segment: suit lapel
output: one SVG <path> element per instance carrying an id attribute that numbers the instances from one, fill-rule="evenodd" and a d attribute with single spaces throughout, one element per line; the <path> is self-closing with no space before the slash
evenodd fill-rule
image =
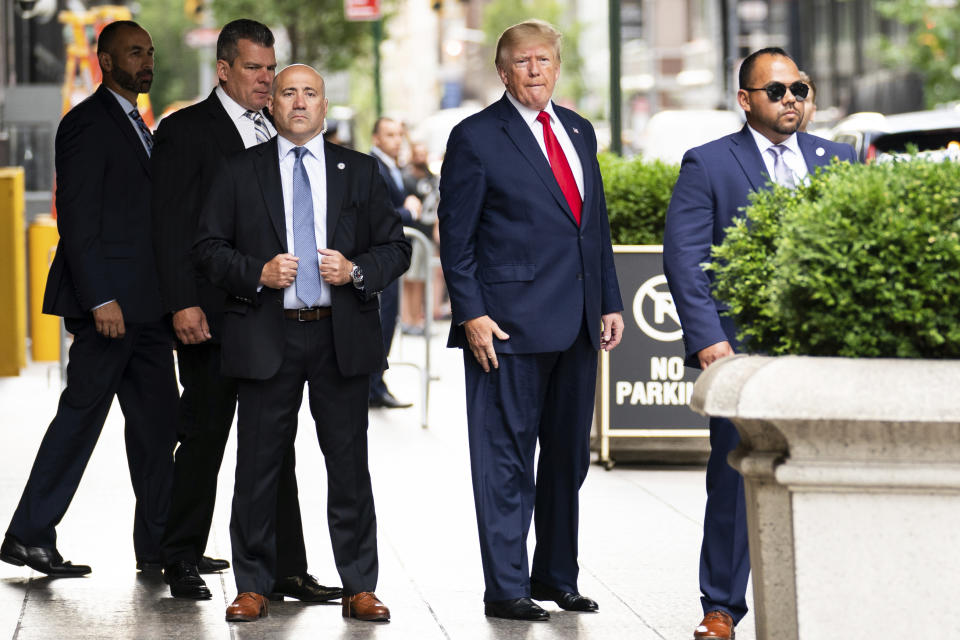
<path id="1" fill-rule="evenodd" d="M 731 151 L 755 191 L 765 188 L 767 182 L 765 165 L 752 135 L 745 124 L 743 129 L 731 138 Z"/>
<path id="2" fill-rule="evenodd" d="M 221 103 L 214 90 L 205 101 L 207 112 L 211 119 L 210 124 L 214 138 L 222 153 L 227 156 L 242 151 L 245 147 L 240 133 Z"/>
<path id="3" fill-rule="evenodd" d="M 286 227 L 284 212 L 284 205 L 276 135 L 268 144 L 255 148 L 254 168 L 257 176 L 272 225 L 285 252 L 289 250 L 287 246 Z"/>
<path id="4" fill-rule="evenodd" d="M 560 109 L 555 106 L 555 112 L 573 144 L 580 162 L 583 178 L 583 201 L 581 211 L 581 218 L 580 227 L 585 226 L 589 213 L 592 209 L 592 195 L 594 186 L 592 176 L 592 172 L 588 170 L 595 158 L 591 158 L 585 141 L 581 132 L 570 124 L 565 117 L 567 115 Z"/>
<path id="5" fill-rule="evenodd" d="M 500 102 L 500 116 L 503 121 L 503 127 L 505 132 L 515 145 L 522 155 L 530 164 L 551 194 L 570 220 L 575 223 L 575 219 L 554 175 L 548 161 L 540 147 L 530 128 L 504 94 Z"/>
<path id="6" fill-rule="evenodd" d="M 100 101 L 111 118 L 119 128 L 121 134 L 133 148 L 138 160 L 146 173 L 150 175 L 149 159 L 144 145 L 128 115 L 124 112 L 116 98 L 102 83 L 95 94 Z"/>
<path id="7" fill-rule="evenodd" d="M 331 248 L 338 221 L 345 188 L 346 176 L 346 166 L 340 159 L 339 150 L 337 146 L 325 141 L 324 146 L 324 154 L 326 169 L 326 214 L 327 246 Z"/>
<path id="8" fill-rule="evenodd" d="M 829 165 L 833 158 L 826 151 L 822 144 L 818 142 L 816 137 L 802 132 L 798 132 L 797 136 L 800 149 L 810 174 L 815 173 L 815 168 Z"/>

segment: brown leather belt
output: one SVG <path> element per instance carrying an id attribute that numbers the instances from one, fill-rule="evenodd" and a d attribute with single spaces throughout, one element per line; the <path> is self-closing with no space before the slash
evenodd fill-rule
<path id="1" fill-rule="evenodd" d="M 284 318 L 295 320 L 302 322 L 316 321 L 322 318 L 328 317 L 332 315 L 331 307 L 307 307 L 309 308 L 291 309 L 284 309 Z"/>

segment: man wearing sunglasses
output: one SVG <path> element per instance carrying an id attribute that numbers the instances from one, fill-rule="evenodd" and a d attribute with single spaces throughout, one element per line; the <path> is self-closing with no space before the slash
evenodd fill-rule
<path id="1" fill-rule="evenodd" d="M 711 246 L 722 243 L 726 230 L 747 204 L 749 194 L 775 183 L 791 188 L 803 181 L 808 174 L 836 159 L 855 162 L 854 150 L 848 145 L 834 143 L 799 131 L 809 90 L 792 59 L 780 47 L 755 51 L 743 61 L 739 73 L 738 101 L 748 120 L 742 130 L 686 152 L 668 210 L 664 239 L 664 269 L 683 328 L 687 365 L 704 369 L 716 360 L 733 354 L 739 347 L 736 326 L 711 293 L 712 276 L 700 266 L 710 260 Z M 700 563 L 701 600 L 705 616 L 694 632 L 694 639 L 733 639 L 735 625 L 747 613 L 746 590 L 750 567 L 748 549 L 745 499 L 742 478 L 727 462 L 727 456 L 739 443 L 739 434 L 729 420 L 713 417 L 710 422 L 711 453 L 707 468 L 707 498 Z"/>

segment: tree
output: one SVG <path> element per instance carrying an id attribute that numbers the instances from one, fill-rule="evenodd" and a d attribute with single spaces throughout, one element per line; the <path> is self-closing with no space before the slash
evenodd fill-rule
<path id="1" fill-rule="evenodd" d="M 327 71 L 336 71 L 348 68 L 355 59 L 369 55 L 371 46 L 370 24 L 363 22 L 349 22 L 344 18 L 344 0 L 213 0 L 214 11 L 219 25 L 243 17 L 251 17 L 272 27 L 279 26 L 285 28 L 290 44 L 290 61 L 307 63 Z"/>
<path id="2" fill-rule="evenodd" d="M 528 19 L 535 18 L 551 23 L 559 29 L 563 35 L 561 53 L 562 60 L 561 75 L 556 91 L 557 98 L 568 98 L 576 104 L 586 91 L 581 73 L 583 62 L 578 45 L 580 26 L 575 20 L 569 18 L 569 11 L 559 0 L 494 0 L 484 8 L 483 28 L 488 46 L 495 47 L 500 34 L 509 27 Z"/>
<path id="3" fill-rule="evenodd" d="M 882 16 L 900 23 L 909 29 L 909 37 L 905 43 L 893 43 L 887 37 L 881 40 L 881 50 L 887 63 L 897 66 L 905 66 L 921 72 L 925 79 L 925 98 L 928 108 L 938 104 L 960 99 L 960 13 L 954 0 L 883 0 L 877 4 L 877 10 Z"/>
<path id="4" fill-rule="evenodd" d="M 190 21 L 184 13 L 183 0 L 154 0 L 149 2 L 142 3 L 140 11 L 135 19 L 149 31 L 155 47 L 155 80 L 151 89 L 151 102 L 155 116 L 159 116 L 165 107 L 176 101 L 195 98 L 202 91 L 209 91 L 211 87 L 199 88 L 198 51 L 185 45 L 184 34 L 197 25 Z"/>

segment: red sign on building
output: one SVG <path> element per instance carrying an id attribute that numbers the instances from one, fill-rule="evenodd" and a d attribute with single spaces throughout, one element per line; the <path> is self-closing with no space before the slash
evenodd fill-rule
<path id="1" fill-rule="evenodd" d="M 348 21 L 370 21 L 379 20 L 381 16 L 380 0 L 344 0 L 344 4 L 345 16 Z"/>

